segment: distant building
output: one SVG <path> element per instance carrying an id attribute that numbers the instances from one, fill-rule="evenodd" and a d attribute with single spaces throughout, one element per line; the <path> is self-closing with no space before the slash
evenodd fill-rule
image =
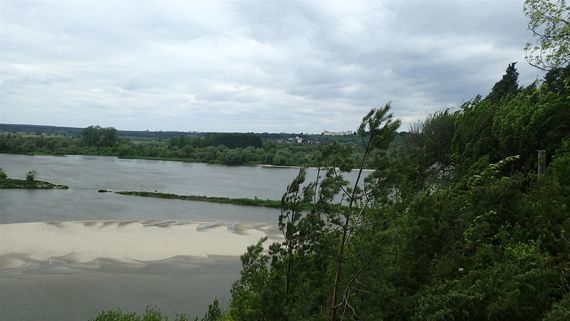
<path id="1" fill-rule="evenodd" d="M 295 143 L 300 144 L 308 142 L 308 140 L 303 138 L 299 136 L 297 136 L 293 138 L 293 137 L 287 139 L 287 142 L 291 143 Z"/>
<path id="2" fill-rule="evenodd" d="M 328 136 L 347 136 L 352 135 L 355 133 L 352 131 L 342 131 L 338 132 L 326 131 L 327 130 L 323 131 L 321 135 Z"/>

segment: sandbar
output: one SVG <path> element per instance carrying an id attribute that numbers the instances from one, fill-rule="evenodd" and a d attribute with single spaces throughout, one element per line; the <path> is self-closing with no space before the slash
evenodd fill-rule
<path id="1" fill-rule="evenodd" d="M 85 264 L 103 259 L 116 262 L 131 264 L 145 264 L 177 257 L 188 257 L 207 258 L 211 256 L 238 256 L 244 253 L 249 245 L 254 244 L 267 235 L 271 228 L 267 226 L 243 226 L 233 227 L 222 224 L 202 223 L 181 223 L 174 221 L 155 222 L 143 221 L 67 221 L 65 222 L 45 222 L 0 224 L 0 269 L 14 269 L 29 264 L 49 264 L 51 260 L 73 264 Z"/>

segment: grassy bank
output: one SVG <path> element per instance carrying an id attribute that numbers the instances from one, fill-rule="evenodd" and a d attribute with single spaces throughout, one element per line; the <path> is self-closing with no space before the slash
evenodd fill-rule
<path id="1" fill-rule="evenodd" d="M 167 193 L 136 191 L 120 191 L 115 193 L 123 195 L 135 196 L 150 197 L 169 199 L 175 199 L 191 201 L 198 201 L 219 203 L 228 204 L 248 206 L 253 206 L 273 208 L 280 208 L 281 202 L 277 200 L 266 200 L 255 198 L 254 199 L 248 198 L 234 198 L 218 197 L 194 195 L 180 195 Z"/>

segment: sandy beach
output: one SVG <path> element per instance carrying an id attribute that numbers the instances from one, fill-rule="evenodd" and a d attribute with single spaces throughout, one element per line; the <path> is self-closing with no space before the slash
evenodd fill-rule
<path id="1" fill-rule="evenodd" d="M 11 269 L 34 264 L 44 265 L 54 261 L 72 264 L 92 264 L 101 260 L 131 264 L 145 264 L 177 257 L 206 258 L 210 256 L 238 256 L 244 253 L 249 245 L 253 244 L 266 235 L 269 230 L 269 226 L 251 226 L 241 225 L 229 227 L 223 224 L 203 223 L 180 223 L 173 221 L 74 221 L 70 222 L 48 222 L 0 224 L 0 269 Z"/>
<path id="2" fill-rule="evenodd" d="M 128 311 L 143 312 L 147 305 L 155 305 L 172 318 L 178 313 L 185 313 L 191 317 L 204 313 L 215 296 L 226 305 L 231 284 L 239 278 L 240 268 L 239 256 L 245 252 L 248 246 L 268 235 L 272 241 L 278 239 L 273 226 L 258 224 L 181 223 L 176 221 L 67 221 L 63 222 L 45 222 L 0 224 L 0 320 L 12 320 L 29 321 L 41 319 L 51 321 L 89 320 L 103 310 L 120 308 Z"/>

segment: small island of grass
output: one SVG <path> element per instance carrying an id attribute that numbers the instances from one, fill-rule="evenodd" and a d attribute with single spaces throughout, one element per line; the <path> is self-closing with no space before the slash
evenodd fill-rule
<path id="1" fill-rule="evenodd" d="M 137 191 L 118 191 L 117 194 L 134 196 L 151 197 L 167 199 L 175 199 L 191 201 L 198 201 L 219 203 L 248 206 L 253 206 L 273 208 L 280 208 L 281 204 L 280 200 L 267 200 L 255 198 L 236 198 L 218 197 L 195 195 L 180 195 L 168 193 L 138 191 Z"/>
<path id="2" fill-rule="evenodd" d="M 68 186 L 55 184 L 43 181 L 36 180 L 37 171 L 33 170 L 26 174 L 26 179 L 16 179 L 8 178 L 5 172 L 0 168 L 0 189 L 68 189 Z"/>

